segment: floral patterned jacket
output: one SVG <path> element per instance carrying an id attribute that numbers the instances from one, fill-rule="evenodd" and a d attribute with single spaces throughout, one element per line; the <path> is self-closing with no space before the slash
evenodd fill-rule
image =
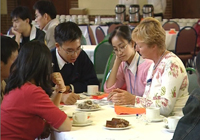
<path id="1" fill-rule="evenodd" d="M 147 83 L 143 97 L 136 96 L 135 105 L 137 107 L 160 107 L 160 111 L 161 115 L 167 116 L 172 115 L 183 115 L 182 112 L 182 108 L 184 107 L 187 100 L 189 96 L 188 93 L 188 79 L 185 67 L 182 62 L 176 55 L 171 52 L 166 55 L 163 58 L 158 65 L 154 71 L 153 68 L 154 64 L 151 65 L 148 71 L 147 78 Z"/>

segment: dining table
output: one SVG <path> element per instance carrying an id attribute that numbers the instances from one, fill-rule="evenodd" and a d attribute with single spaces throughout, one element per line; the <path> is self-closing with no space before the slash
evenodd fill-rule
<path id="1" fill-rule="evenodd" d="M 83 50 L 84 50 L 92 62 L 94 63 L 94 52 L 97 45 L 82 45 Z"/>
<path id="2" fill-rule="evenodd" d="M 179 31 L 176 31 L 172 33 L 169 31 L 165 31 L 166 33 L 166 41 L 165 39 L 166 48 L 167 50 L 175 52 L 173 51 L 175 51 L 176 41 L 177 36 L 178 32 Z"/>
<path id="3" fill-rule="evenodd" d="M 114 105 L 110 104 L 101 104 L 100 100 L 99 99 L 89 99 L 93 101 L 94 102 L 100 102 L 100 108 L 97 110 L 86 111 L 91 114 L 87 122 L 91 122 L 87 125 L 73 125 L 73 120 L 72 123 L 72 127 L 71 131 L 65 132 L 60 132 L 54 131 L 54 136 L 56 140 L 149 140 L 147 139 L 156 140 L 171 140 L 173 136 L 173 133 L 166 128 L 166 123 L 162 120 L 161 120 L 154 122 L 147 121 L 145 118 L 145 114 L 138 115 L 134 114 L 126 115 L 117 115 L 115 109 Z M 118 118 L 128 120 L 130 125 L 127 129 L 112 129 L 112 130 L 105 126 L 106 125 L 106 121 L 111 120 L 113 118 Z M 88 99 L 84 99 L 85 100 L 78 100 L 76 105 L 66 105 L 62 105 L 62 111 L 64 111 L 68 116 L 69 118 L 75 112 L 79 112 L 83 111 L 81 110 L 77 107 L 77 103 L 78 104 Z M 105 98 L 101 99 L 101 100 L 105 100 Z"/>

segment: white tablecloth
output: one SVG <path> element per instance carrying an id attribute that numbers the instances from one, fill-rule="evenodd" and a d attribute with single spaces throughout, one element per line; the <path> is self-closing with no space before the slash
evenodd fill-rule
<path id="1" fill-rule="evenodd" d="M 176 42 L 176 38 L 178 33 L 177 30 L 175 34 L 170 34 L 169 31 L 166 31 L 166 42 L 165 40 L 166 45 L 166 49 L 169 50 L 174 51 L 175 49 Z"/>
<path id="2" fill-rule="evenodd" d="M 82 45 L 83 49 L 87 54 L 91 61 L 94 62 L 94 51 L 96 47 L 96 45 Z"/>
<path id="3" fill-rule="evenodd" d="M 131 128 L 126 130 L 108 130 L 103 127 L 106 123 L 106 120 L 110 120 L 114 117 L 118 117 L 119 118 L 112 107 L 108 105 L 104 105 L 106 106 L 102 106 L 102 109 L 98 111 L 91 112 L 90 120 L 94 121 L 93 122 L 92 125 L 83 127 L 72 127 L 72 130 L 69 132 L 54 132 L 55 136 L 57 140 L 149 140 L 147 139 L 156 140 L 171 140 L 173 136 L 173 133 L 171 133 L 167 132 L 165 127 L 164 126 L 164 122 L 157 122 L 146 124 L 141 120 L 143 119 L 138 119 L 137 120 L 135 116 L 127 117 L 119 117 L 128 120 L 131 125 Z M 77 111 L 75 105 L 68 105 L 70 106 L 65 106 L 65 112 L 71 114 Z"/>

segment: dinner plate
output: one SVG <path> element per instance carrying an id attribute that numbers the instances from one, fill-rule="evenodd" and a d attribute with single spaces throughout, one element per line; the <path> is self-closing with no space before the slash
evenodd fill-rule
<path id="1" fill-rule="evenodd" d="M 101 107 L 94 109 L 83 109 L 77 108 L 78 111 L 87 111 L 85 112 L 93 111 L 97 111 L 101 109 Z"/>
<path id="2" fill-rule="evenodd" d="M 89 120 L 85 123 L 72 123 L 72 126 L 79 127 L 87 126 L 92 124 L 93 121 L 91 120 Z"/>
<path id="3" fill-rule="evenodd" d="M 106 129 L 111 130 L 121 130 L 130 129 L 131 127 L 130 123 L 129 126 L 120 128 L 119 128 L 106 127 L 106 125 L 102 126 Z"/>
<path id="4" fill-rule="evenodd" d="M 151 122 L 159 122 L 163 121 L 164 117 L 165 116 L 160 115 L 160 118 L 152 119 Z"/>

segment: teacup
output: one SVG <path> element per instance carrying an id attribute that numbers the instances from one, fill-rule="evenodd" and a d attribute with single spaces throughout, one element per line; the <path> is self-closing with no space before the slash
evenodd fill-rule
<path id="1" fill-rule="evenodd" d="M 98 85 L 88 85 L 87 88 L 87 93 L 90 95 L 95 95 L 99 90 L 99 89 Z"/>
<path id="2" fill-rule="evenodd" d="M 167 118 L 166 117 L 165 121 L 167 125 L 170 130 L 175 130 L 178 123 L 181 117 L 182 116 L 171 116 Z"/>
<path id="3" fill-rule="evenodd" d="M 76 112 L 74 113 L 73 114 L 73 123 L 76 123 L 83 124 L 87 122 L 88 116 L 89 114 L 86 112 Z"/>
<path id="4" fill-rule="evenodd" d="M 150 121 L 157 119 L 161 118 L 160 117 L 160 108 L 158 107 L 148 107 L 150 108 L 146 108 L 146 119 Z"/>

